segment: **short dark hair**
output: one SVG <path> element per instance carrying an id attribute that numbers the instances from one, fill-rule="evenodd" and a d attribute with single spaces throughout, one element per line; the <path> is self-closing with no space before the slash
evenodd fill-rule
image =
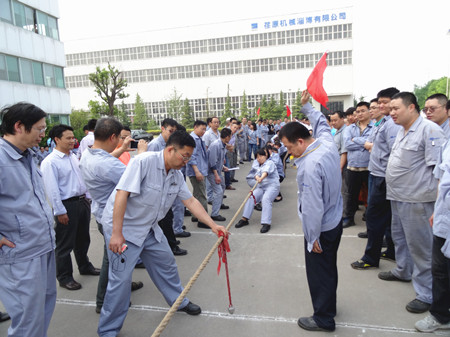
<path id="1" fill-rule="evenodd" d="M 33 125 L 39 121 L 47 116 L 47 115 L 43 110 L 36 106 L 29 103 L 21 102 L 4 108 L 0 113 L 0 120 L 3 122 L 0 126 L 0 133 L 4 135 L 8 134 L 13 135 L 15 134 L 14 126 L 17 121 L 24 125 L 25 129 L 28 133 L 31 131 Z"/>
<path id="2" fill-rule="evenodd" d="M 256 153 L 257 155 L 269 157 L 268 152 L 266 148 L 261 148 L 259 149 L 258 149 Z"/>
<path id="3" fill-rule="evenodd" d="M 196 120 L 194 123 L 194 128 L 197 126 L 207 126 L 207 123 L 205 121 L 201 120 Z"/>
<path id="4" fill-rule="evenodd" d="M 345 111 L 344 115 L 345 113 L 345 116 L 352 115 L 353 115 L 353 114 L 356 110 L 356 108 L 354 107 L 350 107 Z"/>
<path id="5" fill-rule="evenodd" d="M 83 131 L 90 131 L 88 129 L 88 125 L 84 125 L 83 127 Z"/>
<path id="6" fill-rule="evenodd" d="M 377 97 L 377 99 L 384 97 L 384 98 L 388 98 L 393 99 L 393 96 L 400 92 L 397 88 L 393 87 L 389 87 L 389 88 L 384 89 L 378 92 Z"/>
<path id="7" fill-rule="evenodd" d="M 88 122 L 87 127 L 89 131 L 94 131 L 96 126 L 97 120 L 98 119 L 90 119 Z"/>
<path id="8" fill-rule="evenodd" d="M 49 131 L 48 135 L 52 140 L 56 142 L 55 138 L 61 138 L 64 132 L 68 130 L 73 132 L 73 128 L 70 126 L 62 124 L 58 124 L 60 125 L 56 125 Z"/>
<path id="9" fill-rule="evenodd" d="M 298 139 L 302 138 L 303 139 L 309 139 L 311 138 L 311 134 L 310 134 L 308 129 L 303 125 L 297 122 L 288 122 L 281 130 L 279 136 L 280 139 L 285 138 L 291 143 L 295 143 Z"/>
<path id="10" fill-rule="evenodd" d="M 233 123 L 233 121 L 237 121 L 238 120 L 234 117 L 231 117 L 230 119 L 230 123 Z"/>
<path id="11" fill-rule="evenodd" d="M 330 116 L 336 114 L 338 114 L 338 117 L 341 119 L 345 118 L 346 115 L 345 115 L 343 111 L 337 110 L 332 113 L 330 113 Z"/>
<path id="12" fill-rule="evenodd" d="M 368 110 L 370 108 L 370 104 L 368 102 L 362 101 L 358 103 L 356 107 L 366 106 Z"/>
<path id="13" fill-rule="evenodd" d="M 378 99 L 376 98 L 374 98 L 370 100 L 370 103 L 375 103 L 373 102 L 378 103 Z"/>
<path id="14" fill-rule="evenodd" d="M 420 111 L 416 96 L 413 93 L 409 92 L 399 92 L 392 97 L 392 100 L 397 99 L 401 99 L 404 105 L 407 106 L 411 105 L 412 104 L 414 105 L 417 112 L 419 113 Z"/>
<path id="15" fill-rule="evenodd" d="M 195 141 L 192 136 L 191 136 L 185 131 L 177 130 L 171 134 L 166 144 L 166 147 L 171 146 L 175 146 L 179 148 L 182 148 L 186 146 L 194 148 L 196 147 L 196 145 Z"/>
<path id="16" fill-rule="evenodd" d="M 447 96 L 441 93 L 437 93 L 428 97 L 425 101 L 427 101 L 433 99 L 437 99 L 439 103 L 440 104 L 445 106 L 448 100 Z"/>
<path id="17" fill-rule="evenodd" d="M 332 121 L 331 120 L 330 117 L 330 114 L 325 114 L 325 116 L 328 122 Z"/>
<path id="18" fill-rule="evenodd" d="M 123 125 L 116 119 L 112 117 L 105 117 L 98 120 L 94 132 L 94 136 L 96 140 L 102 141 L 106 141 L 108 139 L 113 135 L 119 136 L 121 131 L 124 129 Z"/>
<path id="19" fill-rule="evenodd" d="M 176 127 L 178 123 L 173 119 L 169 118 L 165 118 L 161 123 L 161 127 L 165 127 L 165 128 L 169 126 Z"/>
<path id="20" fill-rule="evenodd" d="M 446 104 L 446 110 L 449 111 L 450 109 L 450 99 Z"/>
<path id="21" fill-rule="evenodd" d="M 212 117 L 208 117 L 206 120 L 206 124 L 209 125 L 212 121 Z"/>
<path id="22" fill-rule="evenodd" d="M 177 123 L 177 126 L 176 127 L 178 131 L 186 131 L 186 127 L 184 125 Z"/>
<path id="23" fill-rule="evenodd" d="M 223 128 L 220 133 L 220 137 L 223 139 L 224 139 L 229 136 L 231 136 L 232 133 L 230 129 L 226 128 Z"/>
<path id="24" fill-rule="evenodd" d="M 122 130 L 125 130 L 131 132 L 131 130 L 129 126 L 123 126 Z"/>

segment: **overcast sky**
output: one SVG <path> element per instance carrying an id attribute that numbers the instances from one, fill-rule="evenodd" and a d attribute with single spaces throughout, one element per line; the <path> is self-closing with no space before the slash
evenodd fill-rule
<path id="1" fill-rule="evenodd" d="M 61 40 L 68 44 L 74 40 L 92 39 L 96 37 L 202 24 L 298 13 L 314 10 L 320 10 L 353 6 L 353 34 L 354 94 L 358 99 L 361 95 L 369 99 L 373 98 L 379 90 L 393 85 L 401 90 L 412 91 L 415 85 L 421 86 L 430 80 L 450 75 L 450 0 L 409 1 L 399 0 L 379 0 L 375 1 L 357 0 L 322 0 L 308 1 L 278 0 L 274 1 L 232 0 L 221 1 L 207 0 L 183 0 L 161 1 L 137 0 L 79 0 L 75 1 L 59 0 L 60 16 L 59 24 Z M 306 86 L 300 83 L 299 87 Z"/>

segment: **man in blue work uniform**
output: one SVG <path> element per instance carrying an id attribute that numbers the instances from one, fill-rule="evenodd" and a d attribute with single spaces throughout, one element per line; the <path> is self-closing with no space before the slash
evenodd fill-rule
<path id="1" fill-rule="evenodd" d="M 227 235 L 226 229 L 214 223 L 202 206 L 191 194 L 179 169 L 189 161 L 195 147 L 195 141 L 187 132 L 176 131 L 169 138 L 163 151 L 145 153 L 135 157 L 128 165 L 118 184 L 108 200 L 102 218 L 106 243 L 109 245 L 108 255 L 110 263 L 108 287 L 100 318 L 98 330 L 99 336 L 117 336 L 123 324 L 129 307 L 131 277 L 137 260 L 140 256 L 151 278 L 170 306 L 174 303 L 183 290 L 174 257 L 158 223 L 172 206 L 175 199 L 179 196 L 186 207 L 201 221 L 209 226 L 217 235 L 220 231 Z M 201 314 L 201 308 L 185 298 L 178 309 L 192 315 Z"/>
<path id="2" fill-rule="evenodd" d="M 151 141 L 148 146 L 148 151 L 158 152 L 164 149 L 169 138 L 171 134 L 177 130 L 178 123 L 174 120 L 169 118 L 165 118 L 161 123 L 161 132 L 159 136 Z M 182 249 L 178 246 L 173 227 L 173 212 L 171 208 L 170 208 L 162 219 L 161 219 L 159 224 L 163 232 L 166 237 L 171 248 L 173 253 L 178 256 L 187 254 L 187 250 Z"/>
<path id="3" fill-rule="evenodd" d="M 336 293 L 338 280 L 337 267 L 337 253 L 342 233 L 342 204 L 340 159 L 327 121 L 323 114 L 313 108 L 309 102 L 310 94 L 305 90 L 302 94 L 302 112 L 308 117 L 313 127 L 314 139 L 306 128 L 299 123 L 293 122 L 287 124 L 280 130 L 280 137 L 283 143 L 294 157 L 299 157 L 295 162 L 298 169 L 297 175 L 298 193 L 298 214 L 302 223 L 305 239 L 305 256 L 307 277 L 314 310 L 313 316 L 299 318 L 298 324 L 301 328 L 312 331 L 335 331 L 336 299 Z"/>
<path id="4" fill-rule="evenodd" d="M 0 115 L 2 120 L 0 132 L 4 135 L 0 140 L 0 298 L 11 318 L 11 325 L 8 330 L 8 336 L 46 337 L 56 301 L 56 272 L 54 251 L 55 247 L 55 239 L 53 227 L 54 222 L 51 209 L 47 202 L 41 174 L 32 157 L 31 148 L 38 145 L 45 135 L 46 125 L 46 113 L 36 106 L 26 103 L 19 103 L 2 110 Z"/>
<path id="5" fill-rule="evenodd" d="M 401 92 L 393 96 L 391 103 L 391 116 L 394 122 L 402 126 L 398 133 L 390 155 L 386 171 L 387 199 L 391 200 L 392 216 L 392 237 L 395 247 L 396 267 L 390 271 L 378 273 L 379 278 L 386 281 L 412 281 L 417 297 L 406 305 L 406 310 L 415 313 L 427 312 L 432 301 L 432 283 L 431 266 L 433 234 L 428 222 L 433 213 L 437 192 L 438 181 L 433 175 L 433 168 L 437 164 L 440 148 L 446 139 L 441 127 L 434 123 L 421 117 L 419 113 L 420 109 L 414 94 L 407 92 Z"/>
<path id="6" fill-rule="evenodd" d="M 222 206 L 223 197 L 225 189 L 225 182 L 222 174 L 222 170 L 226 171 L 228 168 L 224 164 L 226 152 L 226 147 L 232 135 L 232 131 L 228 128 L 223 128 L 220 133 L 220 139 L 213 142 L 211 144 L 208 148 L 208 178 L 209 183 L 212 188 L 212 206 L 211 217 L 216 221 L 226 221 L 226 218 L 220 215 L 219 212 Z"/>
<path id="7" fill-rule="evenodd" d="M 74 145 L 73 127 L 61 124 L 53 127 L 49 134 L 57 145 L 50 155 L 45 158 L 41 165 L 41 169 L 47 193 L 52 206 L 56 224 L 55 228 L 56 236 L 56 256 L 57 278 L 61 287 L 71 290 L 81 290 L 81 284 L 74 280 L 71 256 L 71 252 L 73 252 L 81 275 L 100 275 L 100 269 L 94 267 L 90 261 L 87 254 L 90 246 L 90 235 L 89 231 L 91 214 L 90 204 L 86 198 L 86 188 L 79 169 L 79 162 L 76 157 L 71 151 Z"/>
<path id="8" fill-rule="evenodd" d="M 96 219 L 99 231 L 103 235 L 103 228 L 101 220 L 106 203 L 109 197 L 119 181 L 126 167 L 118 158 L 127 150 L 132 139 L 129 135 L 124 139 L 121 146 L 117 148 L 123 128 L 122 124 L 114 118 L 101 118 L 97 123 L 94 132 L 95 139 L 92 147 L 86 149 L 80 163 L 80 169 L 87 188 L 92 198 L 92 213 Z M 100 275 L 97 289 L 96 302 L 96 312 L 100 313 L 104 301 L 108 280 L 109 262 L 105 243 L 104 248 L 104 253 Z M 146 142 L 141 139 L 138 146 L 138 153 L 145 152 L 147 148 Z M 132 291 L 137 290 L 143 287 L 143 282 L 132 282 L 131 287 Z"/>

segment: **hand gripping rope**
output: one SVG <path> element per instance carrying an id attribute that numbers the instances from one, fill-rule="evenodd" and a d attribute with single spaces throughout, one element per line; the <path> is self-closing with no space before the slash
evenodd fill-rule
<path id="1" fill-rule="evenodd" d="M 163 319 L 150 337 L 159 337 L 169 322 L 172 317 L 178 309 L 181 303 L 186 296 L 201 273 L 211 258 L 215 251 L 226 237 L 220 234 L 218 239 L 194 274 L 191 278 L 187 284 L 184 289 L 173 304 Z M 226 227 L 227 231 L 231 227 L 247 201 L 250 198 L 258 184 L 258 181 L 250 191 L 247 195 L 242 203 Z M 227 275 L 227 281 L 230 301 L 229 312 L 231 315 L 234 311 L 234 308 L 231 303 L 231 296 L 229 284 L 228 272 L 228 268 L 226 263 L 225 263 Z"/>

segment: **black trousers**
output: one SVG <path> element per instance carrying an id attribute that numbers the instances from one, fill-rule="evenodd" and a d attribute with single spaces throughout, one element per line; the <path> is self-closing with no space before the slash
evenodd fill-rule
<path id="1" fill-rule="evenodd" d="M 391 235 L 391 219 L 392 217 L 390 201 L 386 199 L 386 185 L 385 178 L 369 175 L 369 188 L 368 207 L 366 211 L 366 222 L 368 238 L 364 255 L 362 260 L 373 266 L 379 266 L 382 244 L 385 233 L 389 232 L 389 235 L 386 235 L 388 246 L 386 251 L 388 256 L 395 257 L 395 250 Z"/>
<path id="2" fill-rule="evenodd" d="M 307 251 L 307 243 L 305 239 L 305 259 L 307 278 L 311 297 L 314 311 L 313 317 L 318 326 L 327 329 L 335 329 L 335 323 L 334 318 L 336 315 L 336 296 L 338 280 L 337 261 L 337 253 L 343 229 L 342 230 L 342 221 L 334 229 L 321 233 L 320 238 L 320 244 L 323 252 L 321 254 Z"/>
<path id="3" fill-rule="evenodd" d="M 450 322 L 450 259 L 448 259 L 442 254 L 441 250 L 446 240 L 443 238 L 437 236 L 433 236 L 432 265 L 432 275 L 433 279 L 432 284 L 432 289 L 433 301 L 431 305 L 430 312 L 439 322 L 445 324 Z"/>
<path id="4" fill-rule="evenodd" d="M 169 210 L 164 218 L 159 221 L 158 224 L 161 228 L 168 241 L 169 245 L 172 250 L 176 248 L 177 247 L 176 238 L 173 229 L 173 218 L 174 218 L 172 209 L 169 209 Z"/>
<path id="5" fill-rule="evenodd" d="M 368 187 L 368 179 L 369 171 L 355 171 L 347 170 L 345 180 L 347 186 L 346 195 L 344 198 L 344 210 L 343 214 L 344 218 L 349 218 L 353 219 L 356 212 L 358 208 L 358 204 L 359 194 L 364 181 Z"/>
<path id="6" fill-rule="evenodd" d="M 55 225 L 56 248 L 55 251 L 57 280 L 62 284 L 73 281 L 73 270 L 71 256 L 73 250 L 80 273 L 88 272 L 92 266 L 87 255 L 90 244 L 90 235 L 89 231 L 91 214 L 90 209 L 90 203 L 86 199 L 68 200 L 62 202 L 67 211 L 69 222 L 67 225 L 61 224 L 55 216 L 56 227 Z"/>

